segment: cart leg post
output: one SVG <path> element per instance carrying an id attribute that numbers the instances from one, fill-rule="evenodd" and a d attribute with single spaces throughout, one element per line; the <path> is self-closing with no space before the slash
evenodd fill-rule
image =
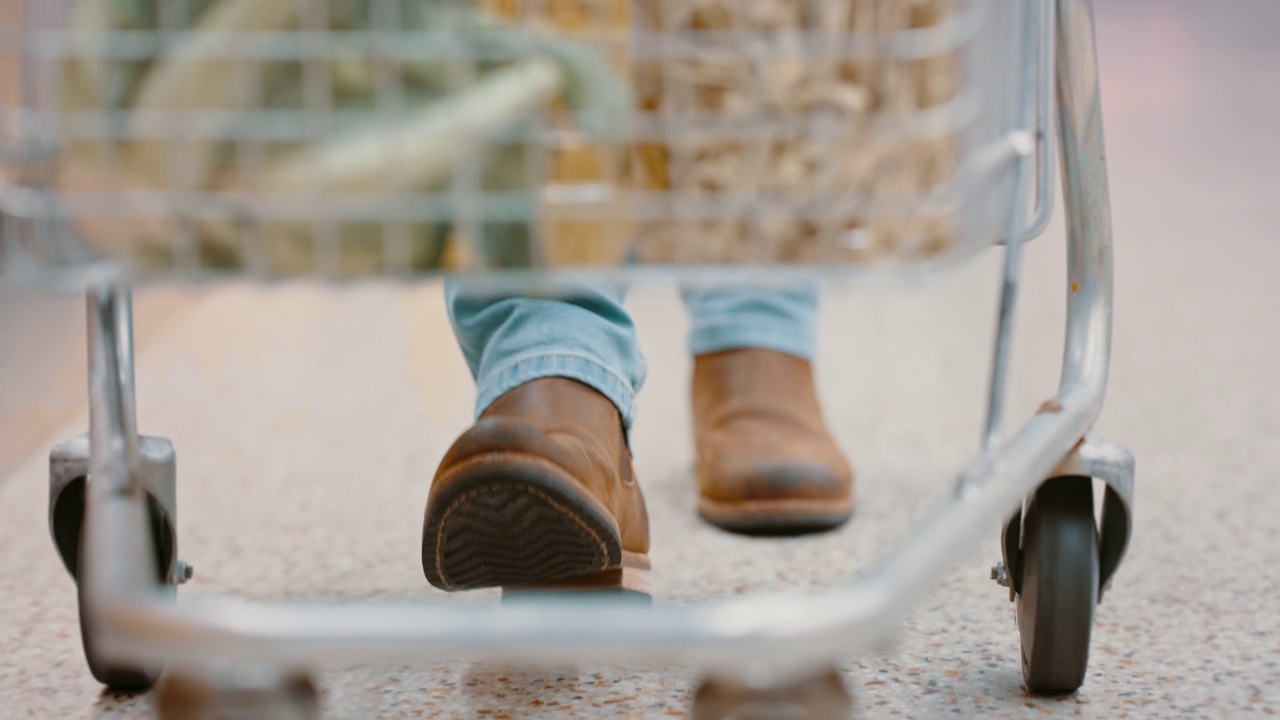
<path id="1" fill-rule="evenodd" d="M 1014 194 L 1006 224 L 1004 257 L 997 323 L 989 384 L 987 412 L 982 446 L 983 452 L 990 452 L 998 445 L 1003 427 L 1004 400 L 1012 342 L 1012 333 L 1018 294 L 1022 244 L 1047 221 L 1050 202 L 1045 196 L 1050 183 L 1043 179 L 1049 164 L 1043 151 L 1038 163 L 1040 172 L 1036 216 L 1029 227 L 1025 222 L 1029 157 L 1018 157 L 1013 180 Z M 1047 54 L 1053 47 L 1052 18 L 1052 0 L 1029 3 L 1027 38 L 1039 38 L 1038 62 L 1025 68 L 1023 82 L 1025 86 L 1039 88 L 1047 98 L 1052 62 Z M 1034 125 L 1038 133 L 1045 134 L 1048 124 L 1047 110 L 1038 103 L 1038 98 L 1029 95 L 1019 107 L 1015 125 L 1017 129 L 1033 127 L 1032 116 L 1036 115 Z M 1050 142 L 1048 137 L 1040 136 L 1041 147 L 1047 148 Z"/>
<path id="2" fill-rule="evenodd" d="M 129 475 L 131 483 L 140 484 L 146 496 L 156 564 L 171 585 L 190 580 L 192 569 L 176 558 L 176 461 L 172 444 L 166 438 L 140 436 L 134 429 L 121 432 L 119 439 L 126 454 L 133 454 L 135 459 L 124 463 L 135 468 Z M 78 435 L 56 446 L 50 451 L 49 480 L 49 527 L 56 548 L 68 572 L 77 578 L 91 459 L 91 443 L 88 435 Z M 108 409 L 112 399 L 106 389 L 91 383 L 89 394 L 90 411 L 101 418 L 114 413 L 121 428 L 131 427 L 133 414 L 132 319 L 127 290 L 119 290 L 111 297 L 103 297 L 103 292 L 90 292 L 87 302 L 91 319 L 98 313 L 106 313 L 105 325 L 116 329 L 114 333 L 103 333 L 91 323 L 89 330 L 90 364 L 99 363 L 94 358 L 100 350 L 117 359 L 117 369 L 112 377 L 117 377 L 118 395 L 125 401 L 114 411 Z"/>
<path id="3" fill-rule="evenodd" d="M 112 622 L 113 612 L 154 598 L 156 589 L 168 586 L 173 578 L 173 528 L 172 524 L 174 469 L 172 448 L 166 441 L 148 438 L 144 444 L 137 435 L 134 385 L 131 298 L 128 286 L 109 284 L 89 290 L 86 305 L 89 358 L 89 434 L 86 481 L 82 484 L 84 508 L 75 568 L 82 635 L 89 667 L 98 680 L 115 689 L 144 690 L 156 681 L 161 668 L 121 650 L 118 627 Z"/>
<path id="4" fill-rule="evenodd" d="M 1113 253 L 1111 219 L 1093 19 L 1092 0 L 1055 0 L 1055 89 L 1068 253 L 1067 292 L 1067 323 L 1062 374 L 1058 398 L 1042 410 L 1055 411 L 1069 393 L 1074 403 L 1085 405 L 1090 427 L 1100 413 L 1108 381 L 1113 309 Z M 1018 585 L 1018 539 L 1019 514 L 1008 524 L 1003 545 L 1005 568 L 1015 591 Z"/>
<path id="5" fill-rule="evenodd" d="M 1010 598 L 1017 601 L 1024 680 L 1031 693 L 1073 693 L 1084 682 L 1095 606 L 1122 557 L 1130 531 L 1134 458 L 1125 450 L 1083 435 L 1026 505 L 1006 524 L 1002 545 L 1005 561 L 992 576 L 1010 588 Z M 1110 354 L 1114 284 L 1111 223 L 1092 6 L 1091 0 L 1056 0 L 1056 89 L 1067 233 L 1068 263 L 1067 329 L 1060 394 L 1041 408 L 1040 413 L 1082 412 L 1090 428 L 1099 415 L 1106 392 Z M 1106 482 L 1101 534 L 1094 516 L 1091 484 L 1095 478 Z"/>
<path id="6" fill-rule="evenodd" d="M 1107 383 L 1111 341 L 1113 297 L 1113 264 L 1111 216 L 1091 0 L 1057 0 L 1057 42 L 1056 85 L 1059 133 L 1068 245 L 1068 325 L 1062 385 L 1087 385 L 1095 414 L 1100 411 Z"/>
<path id="7" fill-rule="evenodd" d="M 88 324 L 90 437 L 92 454 L 91 470 L 104 475 L 100 486 L 104 492 L 123 493 L 140 490 L 135 471 L 140 463 L 136 419 L 135 381 L 133 355 L 133 327 L 131 290 L 126 286 L 112 284 L 93 288 L 88 292 L 86 307 Z"/>
<path id="8" fill-rule="evenodd" d="M 141 458 L 136 423 L 132 336 L 131 298 L 129 288 L 117 285 L 106 285 L 89 290 L 87 304 L 89 351 L 90 480 L 86 495 L 85 532 L 91 539 L 86 548 L 88 572 L 80 579 L 94 589 L 104 593 L 126 587 L 143 587 L 153 582 L 156 572 L 150 565 L 149 538 L 134 516 L 127 523 L 105 522 L 104 514 L 139 515 L 144 509 L 145 490 L 141 481 Z M 99 529 L 109 525 L 113 532 L 104 536 Z"/>

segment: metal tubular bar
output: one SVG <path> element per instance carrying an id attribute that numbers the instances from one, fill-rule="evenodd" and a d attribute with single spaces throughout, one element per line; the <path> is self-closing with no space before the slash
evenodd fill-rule
<path id="1" fill-rule="evenodd" d="M 138 451 L 134 391 L 131 293 L 127 287 L 116 285 L 96 287 L 87 294 L 86 308 L 88 327 L 89 360 L 90 432 L 94 471 L 102 471 L 103 484 L 118 483 L 112 491 L 122 492 L 132 489 L 130 474 L 138 465 Z"/>
<path id="2" fill-rule="evenodd" d="M 1017 159 L 1014 172 L 1014 195 L 1009 211 L 999 307 L 990 379 L 985 430 L 982 447 L 985 452 L 997 446 L 1002 428 L 1009 360 L 1011 352 L 1013 324 L 1015 316 L 1022 248 L 1026 198 L 1026 180 L 1028 159 L 1024 156 Z M 1034 107 L 1032 96 L 1020 102 L 1013 126 L 1019 130 L 1028 126 Z M 1043 27 L 1042 15 L 1046 14 L 1044 3 L 1030 3 L 1025 21 L 1028 26 Z M 1036 87 L 1039 70 L 1035 63 L 1024 63 L 1022 80 L 1018 87 L 1027 88 Z M 1027 31 L 1021 37 L 1030 39 L 1034 34 Z"/>
<path id="3" fill-rule="evenodd" d="M 120 415 L 122 436 L 131 490 L 138 488 L 140 463 L 139 440 L 136 418 L 136 385 L 134 357 L 133 306 L 131 289 L 127 286 L 118 286 L 115 291 L 117 308 L 115 313 L 116 329 L 115 353 L 117 361 L 118 385 L 120 389 Z"/>
<path id="4" fill-rule="evenodd" d="M 1057 25 L 1057 103 L 1068 242 L 1068 330 L 1061 386 L 1088 388 L 1090 404 L 1100 407 L 1106 390 L 1111 341 L 1113 294 L 1111 215 L 1091 0 L 1058 0 Z"/>
<path id="5" fill-rule="evenodd" d="M 94 286 L 87 294 L 86 311 L 88 330 L 90 445 L 89 477 L 84 532 L 87 538 L 81 554 L 84 564 L 78 582 L 88 583 L 87 602 L 82 611 L 95 617 L 94 626 L 100 625 L 109 608 L 145 601 L 147 589 L 154 583 L 155 574 L 144 491 L 141 484 L 141 466 L 135 416 L 131 297 L 127 287 L 116 284 Z"/>
<path id="6" fill-rule="evenodd" d="M 1036 136 L 1039 146 L 1037 157 L 1037 195 L 1035 209 L 1024 232 L 1023 239 L 1030 240 L 1042 234 L 1046 228 L 1052 215 L 1054 182 L 1053 175 L 1053 140 L 1051 136 L 1053 104 L 1053 76 L 1055 45 L 1054 18 L 1054 0 L 1042 0 L 1040 32 L 1035 36 L 1040 40 L 1038 64 L 1041 80 L 1036 84 L 1038 102 Z"/>
<path id="7" fill-rule="evenodd" d="M 157 596 L 153 602 L 117 601 L 101 604 L 111 649 L 124 656 L 200 665 L 216 660 L 280 663 L 301 666 L 335 663 L 486 659 L 549 662 L 621 661 L 674 662 L 735 667 L 762 662 L 822 662 L 880 644 L 910 604 L 929 591 L 943 574 L 985 540 L 1081 439 L 1098 416 L 1107 381 L 1112 293 L 1111 249 L 1090 0 L 1060 0 L 1057 9 L 1057 88 L 1068 223 L 1070 298 L 1059 410 L 1039 413 L 1001 447 L 980 456 L 964 473 L 986 480 L 972 483 L 918 526 L 908 539 L 850 587 L 807 596 L 759 596 L 688 605 L 637 607 L 618 600 L 563 600 L 468 607 L 405 602 L 359 603 L 258 603 L 213 599 L 168 606 Z M 116 513 L 91 526 L 95 546 L 116 547 L 138 534 Z M 124 577 L 107 577 L 116 589 L 126 588 Z"/>

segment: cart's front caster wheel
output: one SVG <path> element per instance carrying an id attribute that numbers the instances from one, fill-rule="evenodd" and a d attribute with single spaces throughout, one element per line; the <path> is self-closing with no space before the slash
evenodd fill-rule
<path id="1" fill-rule="evenodd" d="M 154 686 L 164 669 L 162 664 L 124 665 L 104 659 L 95 642 L 97 632 L 88 610 L 90 605 L 88 583 L 81 581 L 81 563 L 87 554 L 81 550 L 77 555 L 76 583 L 80 632 L 86 661 L 91 673 L 96 680 L 113 692 L 133 694 L 146 692 Z M 156 569 L 156 584 L 164 586 L 167 579 Z M 155 509 L 151 508 L 153 526 L 156 521 Z M 87 534 L 81 534 L 80 542 L 87 538 Z M 171 586 L 167 587 L 172 591 L 177 591 Z"/>
<path id="2" fill-rule="evenodd" d="M 1028 691 L 1038 694 L 1060 694 L 1074 692 L 1082 685 L 1087 667 L 1091 633 L 1099 590 L 1099 557 L 1098 533 L 1094 517 L 1092 479 L 1083 477 L 1060 477 L 1048 480 L 1039 488 L 1028 504 L 1022 527 L 1021 572 L 1016 610 L 1021 642 L 1023 675 Z"/>
<path id="3" fill-rule="evenodd" d="M 76 581 L 81 635 L 87 663 L 94 677 L 112 691 L 134 693 L 147 691 L 159 677 L 161 667 L 124 667 L 102 658 L 95 639 L 99 636 L 86 610 L 93 605 L 85 583 L 81 581 L 85 555 L 81 548 L 86 542 L 86 496 L 89 486 L 90 442 L 83 434 L 57 446 L 50 452 L 49 526 L 54 544 L 67 570 Z M 176 558 L 176 464 L 173 445 L 165 438 L 142 436 L 138 438 L 140 479 L 145 489 L 145 510 L 139 513 L 136 522 L 149 528 L 153 555 L 146 574 L 154 573 L 155 585 L 167 588 L 172 596 L 175 585 L 191 578 L 191 568 Z"/>
<path id="4" fill-rule="evenodd" d="M 847 720 L 852 714 L 853 702 L 838 670 L 833 668 L 826 672 L 789 683 L 762 687 L 754 686 L 733 677 L 718 676 L 705 679 L 696 692 L 693 704 L 692 720 Z"/>
<path id="5" fill-rule="evenodd" d="M 120 665 L 103 659 L 93 639 L 96 633 L 92 623 L 86 616 L 87 593 L 84 584 L 77 584 L 77 596 L 79 609 L 81 638 L 86 662 L 94 678 L 112 692 L 131 694 L 143 693 L 151 689 L 157 681 L 163 671 L 163 665 L 128 666 Z"/>
<path id="6" fill-rule="evenodd" d="M 267 667 L 240 667 L 206 675 L 176 673 L 168 675 L 157 691 L 156 706 L 159 720 L 317 720 L 321 717 L 319 691 L 310 676 Z"/>

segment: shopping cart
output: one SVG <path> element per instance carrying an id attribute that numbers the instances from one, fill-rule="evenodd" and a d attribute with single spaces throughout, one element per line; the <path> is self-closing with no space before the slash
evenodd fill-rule
<path id="1" fill-rule="evenodd" d="M 20 282 L 88 296 L 90 431 L 51 451 L 50 527 L 57 550 L 77 584 L 84 651 L 95 678 L 116 689 L 146 690 L 168 669 L 162 715 L 189 701 L 266 718 L 317 714 L 309 671 L 330 664 L 486 659 L 538 663 L 605 661 L 694 664 L 713 678 L 695 697 L 695 717 L 775 717 L 780 698 L 795 700 L 814 718 L 847 715 L 847 699 L 829 671 L 837 657 L 882 646 L 914 601 L 1000 526 L 1003 558 L 991 571 L 1016 604 L 1025 680 L 1032 692 L 1070 692 L 1084 681 L 1093 615 L 1124 554 L 1131 530 L 1134 460 L 1128 452 L 1091 435 L 1107 383 L 1112 311 L 1112 244 L 1090 0 L 828 0 L 840 20 L 819 28 L 746 15 L 771 3 L 570 0 L 492 1 L 485 12 L 463 1 L 31 0 L 1 28 L 3 65 L 22 69 L 21 97 L 4 97 L 0 179 L 3 267 Z M 130 286 L 143 281 L 464 273 L 509 292 L 554 293 L 561 282 L 676 275 L 688 281 L 783 282 L 829 274 L 847 279 L 928 273 L 993 244 L 1004 244 L 1005 258 L 985 435 L 979 455 L 958 476 L 954 496 L 855 581 L 828 591 L 649 606 L 609 597 L 541 598 L 481 607 L 427 602 L 291 603 L 177 599 L 176 588 L 193 574 L 177 551 L 174 450 L 167 440 L 136 434 Z M 1052 120 L 1055 108 L 1068 229 L 1067 328 L 1061 388 L 1021 429 L 1003 433 L 1002 408 L 1022 244 L 1044 230 L 1052 203 Z M 817 77 L 860 85 L 783 101 L 753 95 Z M 853 173 L 851 153 L 880 154 Z M 783 12 L 825 4 L 776 0 Z M 558 6 L 576 20 L 548 24 Z M 1105 489 L 1095 518 L 1095 480 Z M 733 184 L 751 166 L 754 180 Z"/>

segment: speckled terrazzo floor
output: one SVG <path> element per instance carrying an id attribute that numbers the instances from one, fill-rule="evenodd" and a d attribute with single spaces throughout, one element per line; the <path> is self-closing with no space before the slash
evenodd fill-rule
<path id="1" fill-rule="evenodd" d="M 1280 444 L 1280 306 L 1273 278 L 1280 261 L 1275 198 L 1280 191 L 1280 104 L 1264 90 L 1280 68 L 1280 9 L 1267 0 L 1230 4 L 1107 0 L 1098 6 L 1118 259 L 1118 303 L 1112 385 L 1100 432 L 1134 450 L 1139 459 L 1137 528 L 1129 558 L 1099 613 L 1088 680 L 1072 698 L 1033 699 L 1022 691 L 1012 607 L 987 577 L 998 534 L 918 603 L 893 651 L 846 662 L 860 717 L 1262 717 L 1280 712 Z M 181 549 L 198 570 L 187 594 L 234 592 L 256 597 L 434 595 L 421 577 L 417 554 L 421 507 L 435 463 L 469 418 L 471 387 L 449 334 L 437 284 L 414 286 L 223 288 L 196 298 L 144 297 L 141 312 L 161 316 L 182 305 L 144 344 L 139 370 L 142 429 L 172 437 L 180 454 Z M 639 288 L 631 300 L 652 367 L 634 442 L 653 518 L 655 579 L 659 598 L 682 598 L 832 584 L 848 577 L 948 491 L 948 479 L 974 449 L 981 415 L 998 258 L 993 254 L 920 287 L 831 292 L 825 304 L 819 372 L 829 418 L 859 468 L 861 505 L 854 523 L 835 535 L 797 540 L 746 540 L 717 533 L 694 520 L 686 406 L 688 363 L 682 352 L 683 315 L 669 288 Z M 150 700 L 101 697 L 79 656 L 73 589 L 58 564 L 44 528 L 44 455 L 49 440 L 41 437 L 0 483 L 0 718 L 147 717 Z M 465 664 L 425 670 L 350 669 L 324 675 L 326 717 L 522 718 L 682 718 L 688 709 L 691 674 L 582 667 L 531 672 Z M 1063 252 L 1059 226 L 1029 250 L 1012 396 L 1014 415 L 1025 418 L 1055 386 L 1061 351 Z M 9 353 L 0 373 L 23 372 L 21 353 Z M 73 407 L 57 437 L 84 425 Z M 16 432 L 19 416 L 1 413 L 0 433 Z M 78 322 L 59 309 L 46 315 L 51 323 Z M 477 594 L 457 602 L 494 602 L 493 594 Z M 58 386 L 49 400 L 63 402 L 70 391 Z"/>

